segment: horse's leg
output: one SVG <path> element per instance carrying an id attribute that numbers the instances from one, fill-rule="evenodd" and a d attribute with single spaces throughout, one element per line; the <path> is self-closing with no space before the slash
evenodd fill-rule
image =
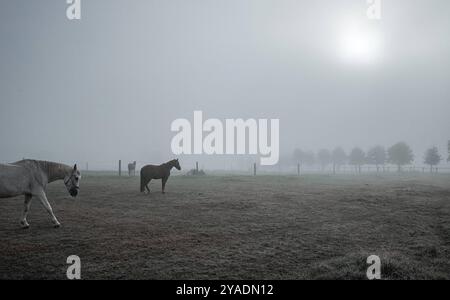
<path id="1" fill-rule="evenodd" d="M 54 214 L 51 206 L 48 201 L 48 200 L 44 191 L 40 191 L 36 196 L 37 196 L 44 207 L 50 215 L 55 228 L 57 228 L 61 225 Z"/>
<path id="2" fill-rule="evenodd" d="M 146 189 L 149 194 L 150 192 L 150 190 L 148 184 L 149 184 L 151 180 L 151 178 L 145 186 Z"/>
<path id="3" fill-rule="evenodd" d="M 165 186 L 168 179 L 168 177 L 164 177 L 163 179 L 162 177 L 162 193 L 165 194 Z"/>
<path id="4" fill-rule="evenodd" d="M 23 214 L 20 223 L 23 229 L 28 229 L 30 225 L 29 224 L 27 221 L 27 216 L 30 209 L 32 197 L 32 195 L 25 195 L 24 208 Z"/>

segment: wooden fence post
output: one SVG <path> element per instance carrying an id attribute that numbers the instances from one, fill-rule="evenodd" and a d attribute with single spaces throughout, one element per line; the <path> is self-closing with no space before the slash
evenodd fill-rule
<path id="1" fill-rule="evenodd" d="M 120 159 L 119 162 L 119 178 L 121 176 L 122 168 L 122 167 L 121 164 L 122 166 L 122 162 Z"/>

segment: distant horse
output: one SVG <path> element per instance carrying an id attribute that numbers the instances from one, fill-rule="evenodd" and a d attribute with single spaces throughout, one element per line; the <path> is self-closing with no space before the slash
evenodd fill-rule
<path id="1" fill-rule="evenodd" d="M 143 167 L 140 172 L 140 177 L 141 183 L 140 188 L 141 192 L 145 192 L 145 188 L 150 194 L 150 190 L 148 185 L 152 179 L 162 179 L 162 193 L 165 194 L 165 186 L 170 174 L 171 169 L 175 167 L 176 169 L 181 170 L 181 168 L 178 159 L 176 159 L 168 162 L 159 166 L 152 165 L 148 165 Z"/>
<path id="2" fill-rule="evenodd" d="M 129 176 L 132 177 L 130 176 L 135 176 L 136 174 L 136 161 L 132 162 L 134 163 L 129 163 L 128 166 Z"/>
<path id="3" fill-rule="evenodd" d="M 25 195 L 24 210 L 20 223 L 23 228 L 29 228 L 29 224 L 27 221 L 27 217 L 31 204 L 33 198 L 38 198 L 44 207 L 50 215 L 55 228 L 61 225 L 54 214 L 46 196 L 46 188 L 48 184 L 58 180 L 63 180 L 67 190 L 74 199 L 77 196 L 80 186 L 79 186 L 81 175 L 77 168 L 76 163 L 73 168 L 69 166 L 53 162 L 32 160 L 24 160 L 10 164 L 0 164 L 0 198 L 7 198 Z"/>

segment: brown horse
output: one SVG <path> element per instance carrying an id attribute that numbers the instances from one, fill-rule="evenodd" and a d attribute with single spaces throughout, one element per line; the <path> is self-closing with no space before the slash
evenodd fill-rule
<path id="1" fill-rule="evenodd" d="M 150 193 L 150 189 L 149 189 L 148 185 L 152 179 L 162 179 L 162 193 L 165 194 L 165 186 L 170 174 L 171 169 L 175 167 L 176 169 L 181 170 L 181 168 L 178 159 L 176 159 L 168 162 L 159 166 L 152 165 L 148 165 L 143 167 L 140 172 L 140 181 L 141 179 L 140 191 L 143 192 L 146 190 Z"/>

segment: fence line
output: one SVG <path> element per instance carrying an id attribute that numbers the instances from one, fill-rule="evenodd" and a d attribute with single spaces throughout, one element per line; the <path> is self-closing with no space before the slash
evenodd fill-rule
<path id="1" fill-rule="evenodd" d="M 398 167 L 393 165 L 377 166 L 370 165 L 358 166 L 342 165 L 344 166 L 329 166 L 325 167 L 315 166 L 301 166 L 301 164 L 293 164 L 289 166 L 282 166 L 280 165 L 271 167 L 265 166 L 260 166 L 254 162 L 246 167 L 228 169 L 222 168 L 206 168 L 206 170 L 240 174 L 246 173 L 255 176 L 259 174 L 267 174 L 272 173 L 297 175 L 298 176 L 309 174 L 373 174 L 398 173 Z M 115 162 L 94 162 L 90 161 L 80 165 L 85 165 L 84 171 L 93 172 L 97 171 L 114 172 L 119 176 L 123 176 L 124 169 L 128 177 L 128 172 L 127 163 L 122 160 L 118 160 Z M 437 166 L 433 167 L 420 165 L 403 166 L 400 173 L 434 173 L 445 174 L 450 173 L 450 167 L 446 166 Z M 199 161 L 196 161 L 192 167 L 186 166 L 183 171 L 195 170 L 197 175 L 199 171 Z M 136 171 L 150 162 L 136 161 Z M 125 164 L 125 170 L 123 164 Z"/>

